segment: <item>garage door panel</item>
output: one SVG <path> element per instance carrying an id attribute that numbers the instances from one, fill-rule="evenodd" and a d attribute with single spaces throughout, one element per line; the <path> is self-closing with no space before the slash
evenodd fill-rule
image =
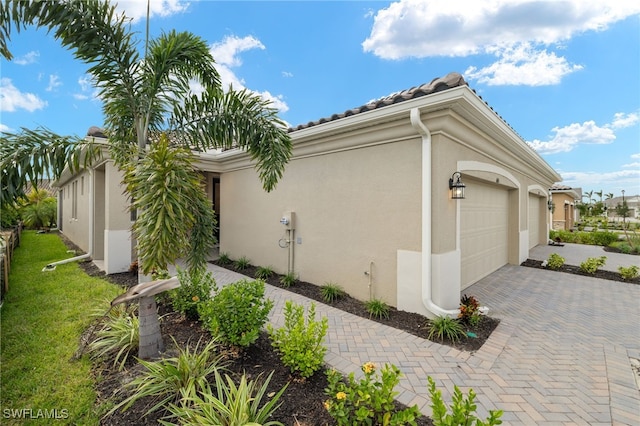
<path id="1" fill-rule="evenodd" d="M 468 183 L 467 198 L 462 202 L 461 209 L 461 276 L 463 288 L 496 270 L 508 262 L 508 225 L 509 221 L 508 200 L 508 191 L 499 187 L 478 183 Z"/>
<path id="2" fill-rule="evenodd" d="M 540 216 L 542 199 L 541 197 L 535 196 L 530 194 L 529 197 L 528 219 L 529 239 L 529 249 L 533 248 L 540 243 L 541 225 L 540 227 L 541 220 Z"/>

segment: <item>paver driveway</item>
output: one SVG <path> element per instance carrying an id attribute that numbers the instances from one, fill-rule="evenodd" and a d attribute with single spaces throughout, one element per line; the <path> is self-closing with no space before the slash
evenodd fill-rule
<path id="1" fill-rule="evenodd" d="M 501 323 L 486 344 L 473 354 L 443 346 L 318 303 L 316 312 L 329 318 L 326 363 L 345 373 L 353 372 L 360 374 L 359 366 L 366 361 L 396 364 L 405 375 L 399 386 L 399 400 L 407 404 L 417 404 L 423 413 L 431 415 L 427 387 L 427 376 L 433 376 L 447 401 L 455 383 L 465 392 L 471 387 L 478 395 L 478 412 L 484 417 L 490 408 L 504 409 L 503 424 L 574 425 L 640 425 L 640 395 L 629 358 L 640 358 L 640 286 L 517 266 L 508 265 L 466 289 L 465 294 L 474 295 L 491 309 L 490 315 L 501 319 Z M 271 322 L 278 326 L 283 324 L 282 310 L 286 299 L 309 305 L 310 300 L 279 288 L 267 286 L 267 296 L 275 301 Z M 240 279 L 241 275 L 212 266 L 217 282 L 223 284 Z"/>

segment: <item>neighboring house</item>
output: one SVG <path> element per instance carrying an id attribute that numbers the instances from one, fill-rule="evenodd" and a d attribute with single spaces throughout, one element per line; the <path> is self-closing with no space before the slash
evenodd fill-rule
<path id="1" fill-rule="evenodd" d="M 278 273 L 294 272 L 300 279 L 320 285 L 334 281 L 357 299 L 379 298 L 399 309 L 435 316 L 458 309 L 461 290 L 506 264 L 518 264 L 526 259 L 530 248 L 547 242 L 549 225 L 547 192 L 560 176 L 466 84 L 461 75 L 453 73 L 421 86 L 409 89 L 349 111 L 290 129 L 294 153 L 276 190 L 265 193 L 247 153 L 237 150 L 200 154 L 199 168 L 206 174 L 208 195 L 219 216 L 219 249 L 235 259 L 245 256 L 255 265 L 270 266 Z M 127 202 L 112 164 L 108 160 L 90 171 L 60 180 L 65 235 L 84 240 L 84 247 L 93 247 L 92 256 L 103 259 L 107 272 L 125 270 L 132 259 Z M 452 199 L 449 185 L 456 172 L 466 186 L 465 199 Z M 86 216 L 75 210 L 72 203 L 88 203 L 93 196 L 93 206 Z M 67 223 L 74 216 L 74 224 L 95 236 L 81 235 Z M 81 196 L 82 176 L 90 187 Z"/>
<path id="2" fill-rule="evenodd" d="M 628 218 L 636 219 L 640 219 L 640 195 L 633 195 L 629 196 L 625 196 L 624 200 L 629 208 Z M 622 205 L 624 197 L 620 196 L 605 200 L 604 199 L 604 203 L 607 208 L 607 215 L 609 218 L 622 220 L 622 218 L 617 214 L 616 209 L 617 205 Z"/>
<path id="3" fill-rule="evenodd" d="M 581 188 L 573 188 L 561 185 L 553 185 L 549 190 L 551 199 L 552 229 L 557 230 L 568 230 L 572 229 L 579 218 L 579 210 L 575 207 L 580 201 L 582 197 L 582 192 Z"/>

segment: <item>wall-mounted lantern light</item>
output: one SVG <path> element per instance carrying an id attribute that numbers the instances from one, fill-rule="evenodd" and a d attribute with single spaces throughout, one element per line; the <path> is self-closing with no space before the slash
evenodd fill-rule
<path id="1" fill-rule="evenodd" d="M 554 205 L 551 199 L 549 199 L 547 204 L 548 208 L 549 211 L 553 211 L 554 209 Z"/>
<path id="2" fill-rule="evenodd" d="M 449 180 L 449 188 L 451 191 L 451 199 L 465 199 L 465 185 L 461 181 L 461 176 L 460 172 L 455 172 Z"/>

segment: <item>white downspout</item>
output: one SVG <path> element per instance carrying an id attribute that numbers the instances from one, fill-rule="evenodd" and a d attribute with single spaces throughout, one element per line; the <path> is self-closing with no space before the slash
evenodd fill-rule
<path id="1" fill-rule="evenodd" d="M 95 230 L 94 228 L 95 220 L 94 213 L 95 215 L 94 184 L 94 170 L 91 166 L 89 169 L 89 182 L 88 186 L 89 196 L 89 241 L 88 240 L 89 249 L 88 253 L 90 257 L 93 253 L 94 235 Z"/>
<path id="2" fill-rule="evenodd" d="M 431 312 L 437 316 L 450 316 L 457 317 L 459 313 L 459 309 L 449 310 L 445 309 L 435 304 L 432 299 L 432 269 L 431 254 L 432 250 L 431 237 L 432 218 L 431 193 L 431 134 L 429 130 L 421 120 L 420 115 L 420 111 L 417 107 L 410 110 L 410 118 L 412 126 L 418 131 L 422 138 L 422 232 L 421 236 L 422 240 L 422 270 L 421 274 L 422 288 L 422 301 L 425 307 Z"/>

